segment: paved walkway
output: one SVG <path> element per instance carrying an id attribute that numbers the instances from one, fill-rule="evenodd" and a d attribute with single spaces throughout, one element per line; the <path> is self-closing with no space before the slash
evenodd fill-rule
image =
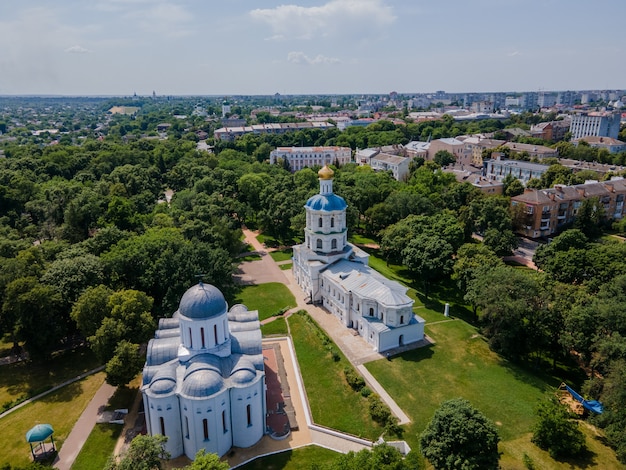
<path id="1" fill-rule="evenodd" d="M 72 429 L 60 450 L 53 465 L 59 470 L 69 470 L 95 425 L 99 414 L 104 410 L 116 389 L 116 387 L 110 385 L 105 382 L 96 393 Z"/>

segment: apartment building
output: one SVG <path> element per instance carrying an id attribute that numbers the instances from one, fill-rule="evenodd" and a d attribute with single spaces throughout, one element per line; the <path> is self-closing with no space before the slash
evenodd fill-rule
<path id="1" fill-rule="evenodd" d="M 278 147 L 270 153 L 270 164 L 275 164 L 279 160 L 287 161 L 292 173 L 307 167 L 319 166 L 323 166 L 327 164 L 334 164 L 343 165 L 352 162 L 352 153 L 351 148 L 347 147 L 327 146 L 321 146 L 317 147 Z"/>
<path id="2" fill-rule="evenodd" d="M 588 136 L 610 137 L 617 140 L 620 129 L 621 114 L 608 112 L 590 112 L 573 115 L 570 130 L 572 136 L 572 140 L 576 140 Z"/>
<path id="3" fill-rule="evenodd" d="M 569 186 L 557 185 L 553 188 L 540 190 L 528 189 L 522 194 L 511 198 L 512 208 L 521 205 L 523 209 L 521 225 L 519 229 L 520 234 L 533 238 L 548 236 L 556 233 L 562 229 L 565 225 L 574 221 L 582 204 L 585 199 L 596 198 L 601 206 L 607 219 L 620 219 L 624 217 L 624 202 L 626 195 L 626 181 L 622 178 L 615 178 L 605 182 L 590 182 L 585 184 Z"/>
<path id="4" fill-rule="evenodd" d="M 335 127 L 333 124 L 326 122 L 300 122 L 296 123 L 277 123 L 259 124 L 250 126 L 230 127 L 222 127 L 214 131 L 214 138 L 217 140 L 232 142 L 237 138 L 249 133 L 256 134 L 282 134 L 293 131 L 315 128 L 325 130 Z"/>
<path id="5" fill-rule="evenodd" d="M 521 181 L 525 186 L 530 179 L 540 179 L 549 167 L 549 165 L 540 164 L 517 160 L 509 160 L 504 158 L 500 155 L 496 155 L 495 158 L 485 161 L 485 176 L 488 180 L 502 182 L 506 177 L 510 175 Z"/>

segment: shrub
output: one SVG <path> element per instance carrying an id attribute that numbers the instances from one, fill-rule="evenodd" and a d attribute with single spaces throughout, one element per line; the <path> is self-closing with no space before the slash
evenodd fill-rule
<path id="1" fill-rule="evenodd" d="M 344 368 L 344 375 L 347 382 L 354 391 L 358 392 L 362 390 L 365 386 L 365 381 L 352 367 L 348 366 Z"/>
<path id="2" fill-rule="evenodd" d="M 369 411 L 371 416 L 373 420 L 382 425 L 386 425 L 389 421 L 392 415 L 390 409 L 382 402 L 377 394 L 372 394 L 368 397 L 369 405 Z"/>
<path id="3" fill-rule="evenodd" d="M 367 398 L 372 394 L 372 390 L 369 387 L 365 386 L 360 390 L 360 394 L 365 398 Z"/>
<path id="4" fill-rule="evenodd" d="M 552 458 L 557 458 L 581 455 L 586 449 L 585 438 L 576 421 L 572 420 L 568 412 L 563 405 L 558 402 L 555 397 L 540 404 L 537 410 L 537 414 L 539 418 L 533 429 L 533 435 L 531 441 L 541 448 L 548 451 Z"/>

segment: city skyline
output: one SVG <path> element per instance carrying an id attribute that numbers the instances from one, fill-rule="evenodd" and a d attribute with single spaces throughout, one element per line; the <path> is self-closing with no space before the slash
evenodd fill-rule
<path id="1" fill-rule="evenodd" d="M 565 1 L 477 0 L 473 2 L 454 0 L 437 5 L 432 2 L 400 0 L 299 0 L 292 2 L 236 0 L 225 2 L 182 0 L 102 0 L 87 4 L 76 0 L 58 0 L 53 6 L 42 0 L 25 3 L 6 2 L 0 5 L 0 38 L 6 46 L 0 50 L 0 95 L 149 95 L 154 91 L 159 95 L 366 94 L 431 92 L 442 89 L 452 93 L 481 92 L 623 89 L 620 79 L 626 71 L 620 28 L 626 5 L 616 0 L 601 0 L 594 4 L 594 11 L 607 13 L 592 21 L 588 3 L 581 0 Z"/>

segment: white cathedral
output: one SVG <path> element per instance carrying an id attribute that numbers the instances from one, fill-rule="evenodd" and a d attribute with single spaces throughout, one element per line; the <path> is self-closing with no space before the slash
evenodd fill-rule
<path id="1" fill-rule="evenodd" d="M 256 444 L 265 435 L 266 423 L 265 371 L 262 350 L 260 325 L 257 311 L 248 311 L 244 305 L 238 304 L 228 310 L 223 294 L 214 286 L 200 282 L 186 291 L 181 300 L 177 311 L 172 318 L 161 319 L 154 338 L 148 343 L 147 360 L 143 372 L 142 392 L 148 434 L 163 434 L 168 437 L 165 449 L 174 458 L 184 454 L 192 460 L 200 449 L 223 456 L 233 446 L 245 448 Z"/>
<path id="2" fill-rule="evenodd" d="M 321 305 L 340 320 L 345 327 L 353 329 L 379 352 L 417 342 L 423 339 L 425 320 L 413 313 L 413 300 L 406 294 L 407 288 L 396 282 L 388 279 L 368 266 L 368 253 L 347 242 L 346 203 L 344 199 L 334 194 L 332 186 L 334 171 L 325 165 L 318 173 L 320 184 L 320 192 L 308 200 L 305 206 L 306 214 L 305 243 L 293 247 L 293 273 L 295 279 L 312 303 Z"/>

